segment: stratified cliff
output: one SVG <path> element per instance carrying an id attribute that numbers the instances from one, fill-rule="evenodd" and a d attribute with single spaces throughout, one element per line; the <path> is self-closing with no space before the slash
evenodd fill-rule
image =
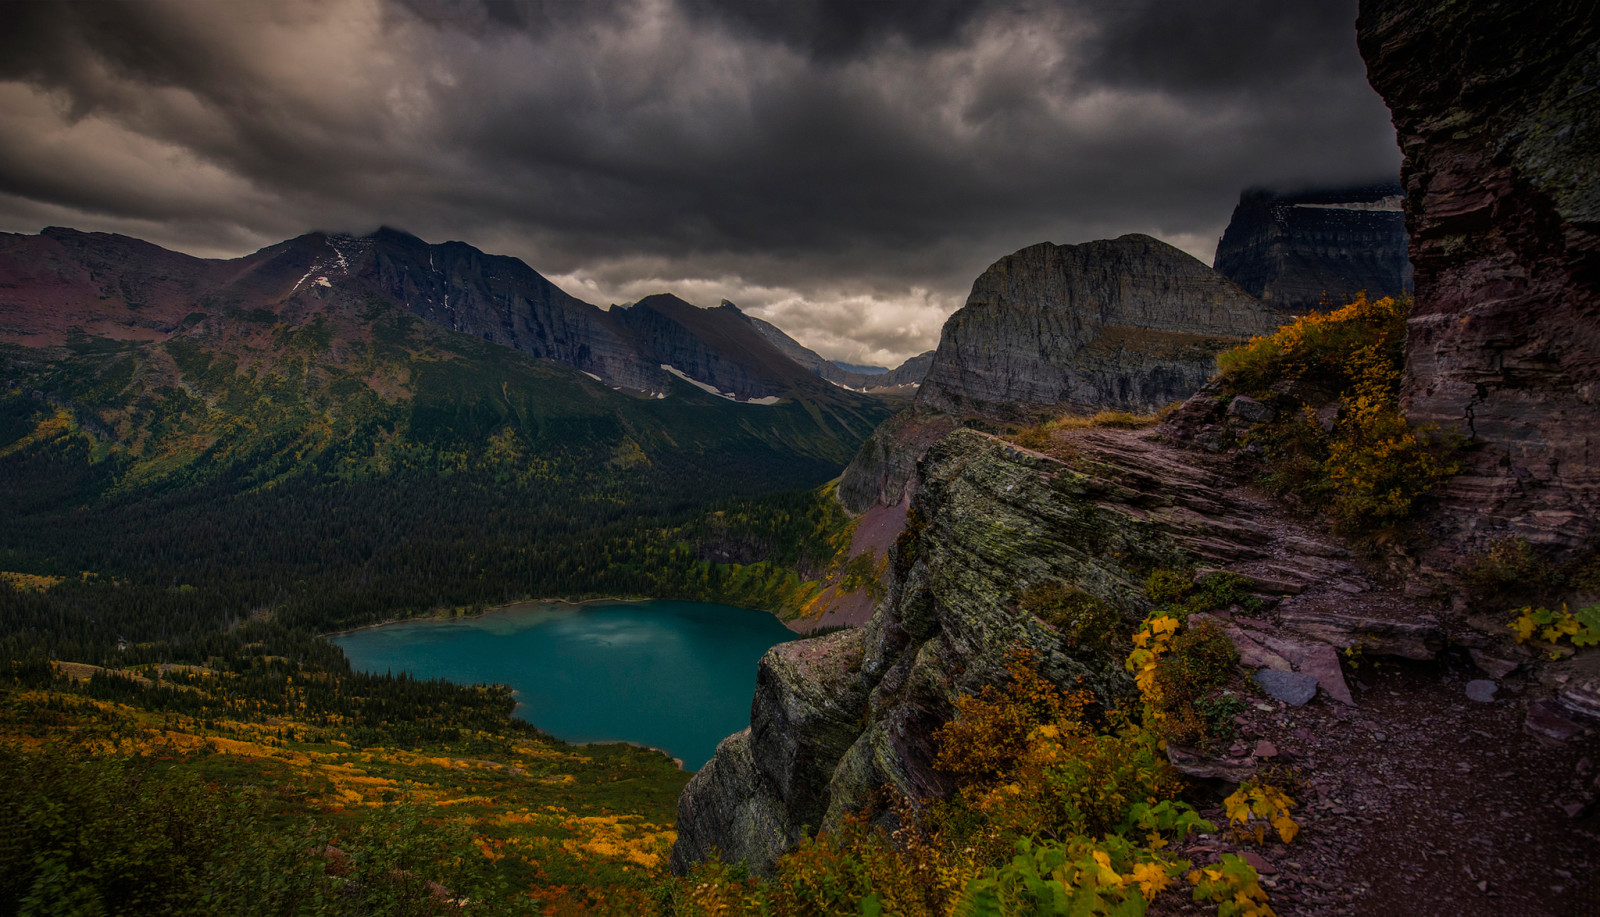
<path id="1" fill-rule="evenodd" d="M 1371 585 L 1340 547 L 1286 524 L 1262 525 L 1272 508 L 1226 477 L 1233 462 L 1171 447 L 1157 431 L 1083 431 L 1064 462 L 973 430 L 957 430 L 935 443 L 919 466 L 907 530 L 893 549 L 888 594 L 867 628 L 777 646 L 761 661 L 750 729 L 725 740 L 714 759 L 694 777 L 680 801 L 674 868 L 681 871 L 715 851 L 760 871 L 810 829 L 829 828 L 855 812 L 882 813 L 895 795 L 914 801 L 945 795 L 949 789 L 933 766 L 933 734 L 950 716 L 955 697 L 1001 682 L 1012 647 L 1036 651 L 1046 675 L 1061 686 L 1081 684 L 1106 703 L 1122 699 L 1133 689 L 1122 664 L 1126 646 L 1075 639 L 1020 607 L 1026 595 L 1039 586 L 1059 586 L 1103 601 L 1131 627 L 1150 610 L 1141 582 L 1154 569 L 1186 569 L 1195 564 L 1237 572 L 1270 602 L 1291 617 L 1299 613 L 1309 627 L 1359 628 L 1376 653 L 1397 627 L 1360 617 Z"/>
<path id="2" fill-rule="evenodd" d="M 1342 305 L 1363 289 L 1372 297 L 1393 296 L 1411 291 L 1412 285 L 1403 212 L 1403 191 L 1395 182 L 1348 188 L 1287 193 L 1263 189 L 1245 190 L 1218 245 L 1213 268 L 1281 315 L 1302 314 L 1330 305 Z"/>
<path id="3" fill-rule="evenodd" d="M 917 406 L 954 413 L 1016 420 L 1110 408 L 1147 413 L 1194 393 L 1214 373 L 1216 353 L 1278 326 L 1277 318 L 1239 288 L 1184 252 L 1148 236 L 1134 234 L 1067 247 L 1042 242 L 999 260 L 978 278 L 965 306 L 946 321 L 932 365 L 917 398 Z"/>
<path id="4" fill-rule="evenodd" d="M 1494 538 L 1519 537 L 1565 551 L 1600 535 L 1600 179 L 1600 19 L 1592 2 L 1561 0 L 1543 3 L 1362 0 L 1357 36 L 1372 85 L 1390 106 L 1405 159 L 1402 174 L 1416 283 L 1415 306 L 1409 323 L 1403 404 L 1410 418 L 1439 424 L 1476 442 L 1469 469 L 1447 488 L 1434 521 L 1443 565 L 1450 553 L 1480 549 Z"/>
<path id="5" fill-rule="evenodd" d="M 1000 259 L 976 280 L 966 305 L 946 321 L 938 348 L 912 408 L 878 428 L 844 472 L 838 493 L 844 506 L 859 513 L 877 502 L 891 505 L 904 499 L 912 486 L 916 462 L 935 440 L 963 422 L 1020 423 L 1071 413 L 1088 414 L 1104 409 L 1149 413 L 1194 394 L 1216 370 L 1215 354 L 1277 327 L 1279 318 L 1235 285 L 1184 252 L 1148 236 L 1135 234 L 1072 246 L 1039 243 Z"/>

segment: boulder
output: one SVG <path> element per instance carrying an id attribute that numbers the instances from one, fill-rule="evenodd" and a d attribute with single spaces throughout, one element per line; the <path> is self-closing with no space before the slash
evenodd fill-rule
<path id="1" fill-rule="evenodd" d="M 1276 415 L 1275 410 L 1270 406 L 1244 395 L 1238 395 L 1232 399 L 1227 408 L 1227 415 L 1251 424 L 1269 423 Z"/>
<path id="2" fill-rule="evenodd" d="M 1254 679 L 1269 696 L 1294 706 L 1301 706 L 1312 700 L 1316 693 L 1318 681 L 1314 675 L 1292 672 L 1284 672 L 1273 669 L 1261 669 L 1254 674 Z"/>

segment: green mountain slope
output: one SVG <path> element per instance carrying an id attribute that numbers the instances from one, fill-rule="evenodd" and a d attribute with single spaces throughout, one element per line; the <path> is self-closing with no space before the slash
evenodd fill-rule
<path id="1" fill-rule="evenodd" d="M 811 514 L 812 497 L 797 495 L 832 478 L 889 407 L 849 393 L 787 398 L 771 405 L 735 403 L 673 378 L 668 398 L 621 394 L 575 370 L 424 322 L 382 297 L 333 289 L 267 309 L 195 311 L 165 340 L 121 341 L 78 334 L 59 347 L 0 347 L 0 571 L 75 577 L 86 570 L 131 589 L 197 590 L 204 598 L 190 616 L 167 608 L 155 633 L 119 612 L 120 627 L 163 640 L 275 610 L 285 623 L 322 629 L 430 608 L 467 606 L 544 595 L 653 594 L 717 597 L 715 574 L 678 530 L 730 501 L 757 500 Z M 785 534 L 764 543 L 795 558 L 799 541 Z"/>

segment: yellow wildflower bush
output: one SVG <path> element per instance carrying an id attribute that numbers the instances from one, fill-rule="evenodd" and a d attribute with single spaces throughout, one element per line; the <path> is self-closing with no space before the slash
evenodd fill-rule
<path id="1" fill-rule="evenodd" d="M 1415 427 L 1400 413 L 1398 399 L 1404 358 L 1405 320 L 1411 305 L 1408 297 L 1369 300 L 1364 294 L 1332 313 L 1303 316 L 1276 332 L 1218 356 L 1219 382 L 1226 392 L 1270 398 L 1283 408 L 1282 418 L 1251 434 L 1267 449 L 1266 480 L 1273 488 L 1328 512 L 1337 527 L 1349 533 L 1370 533 L 1393 526 L 1411 515 L 1418 500 L 1460 469 L 1452 457 L 1456 446 L 1431 427 Z M 1337 406 L 1336 419 L 1318 418 L 1318 406 Z"/>
<path id="2" fill-rule="evenodd" d="M 891 820 L 900 826 L 893 834 L 860 818 L 847 819 L 837 830 L 806 840 L 775 863 L 771 878 L 758 881 L 718 860 L 705 863 L 668 890 L 674 912 L 686 915 L 759 914 L 768 917 L 835 914 L 964 915 L 1144 914 L 1152 903 L 1187 880 L 1197 901 L 1216 902 L 1219 914 L 1266 917 L 1272 913 L 1253 869 L 1237 859 L 1197 870 L 1167 849 L 1191 831 L 1216 831 L 1178 796 L 1184 785 L 1162 753 L 1156 733 L 1118 711 L 1101 711 L 1088 691 L 1063 690 L 1036 670 L 1037 656 L 1022 650 L 1011 655 L 1006 682 L 956 700 L 954 718 L 935 733 L 935 768 L 951 778 L 955 790 L 948 800 L 901 801 Z M 1156 668 L 1180 634 L 1177 617 L 1155 616 L 1139 634 L 1128 667 L 1147 690 L 1158 691 Z"/>
<path id="3" fill-rule="evenodd" d="M 1570 611 L 1564 603 L 1560 610 L 1556 611 L 1542 607 L 1525 607 L 1515 612 L 1518 616 L 1510 627 L 1515 633 L 1517 643 L 1524 643 L 1536 636 L 1553 645 L 1566 638 L 1575 646 L 1592 646 L 1600 643 L 1600 605 L 1587 606 L 1575 612 Z"/>
<path id="4" fill-rule="evenodd" d="M 1292 842 L 1299 832 L 1299 825 L 1292 818 L 1290 812 L 1295 803 L 1281 788 L 1257 780 L 1250 780 L 1242 784 L 1224 800 L 1224 809 L 1236 837 L 1253 839 L 1257 845 L 1265 843 L 1267 827 L 1271 827 L 1285 844 Z"/>

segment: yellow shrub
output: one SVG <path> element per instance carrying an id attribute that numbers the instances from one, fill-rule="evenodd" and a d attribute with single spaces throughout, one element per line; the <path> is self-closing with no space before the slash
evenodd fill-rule
<path id="1" fill-rule="evenodd" d="M 1328 510 L 1337 526 L 1348 533 L 1365 533 L 1391 526 L 1410 516 L 1418 499 L 1460 469 L 1451 459 L 1453 448 L 1429 428 L 1413 427 L 1399 411 L 1398 396 L 1404 357 L 1405 324 L 1410 298 L 1369 300 L 1364 294 L 1334 313 L 1303 316 L 1275 333 L 1218 356 L 1219 380 L 1227 391 L 1263 395 L 1285 381 L 1300 398 L 1300 409 L 1256 434 L 1269 451 L 1267 479 L 1275 487 Z M 1339 419 L 1331 431 L 1318 423 L 1308 396 L 1316 404 L 1335 401 L 1341 405 Z"/>

